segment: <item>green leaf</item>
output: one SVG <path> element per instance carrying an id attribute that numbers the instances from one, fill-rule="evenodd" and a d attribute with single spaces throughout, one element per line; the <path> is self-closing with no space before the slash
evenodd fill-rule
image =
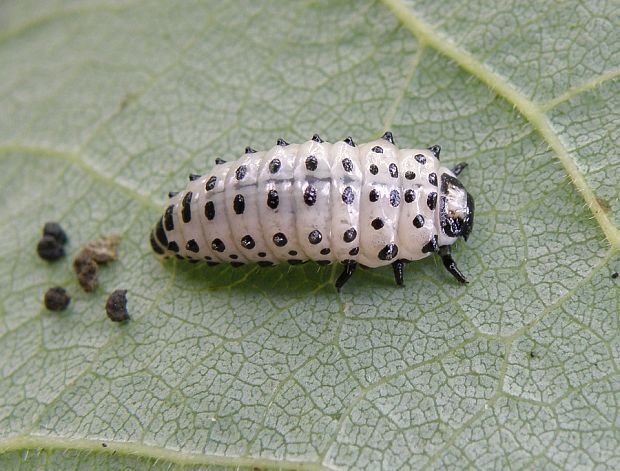
<path id="1" fill-rule="evenodd" d="M 351 1 L 262 2 L 36 1 L 5 1 L 0 7 L 0 221 L 0 452 L 1 469 L 221 469 L 225 468 L 332 469 L 620 469 L 620 291 L 612 273 L 620 271 L 620 15 L 614 1 L 517 2 Z M 351 135 L 358 141 L 374 138 L 390 128 L 402 147 L 442 145 L 444 162 L 470 164 L 461 179 L 476 199 L 476 224 L 468 244 L 458 243 L 454 255 L 471 284 L 460 287 L 433 257 L 406 267 L 406 288 L 394 287 L 390 268 L 358 272 L 339 295 L 333 287 L 338 267 L 216 268 L 156 260 L 147 239 L 168 193 L 185 186 L 187 173 L 207 172 L 217 156 L 234 160 L 248 143 L 259 149 L 271 147 L 277 137 L 303 142 L 315 132 L 332 141 Z M 122 235 L 119 260 L 102 269 L 97 292 L 82 293 L 71 271 L 71 258 L 87 241 L 106 233 Z M 38 259 L 35 248 L 44 221 L 59 220 L 69 233 L 68 258 L 51 264 Z M 127 288 L 131 321 L 123 325 L 110 323 L 103 310 L 108 293 Z M 51 313 L 42 308 L 43 293 L 52 285 L 64 285 L 74 298 L 67 312 Z"/>

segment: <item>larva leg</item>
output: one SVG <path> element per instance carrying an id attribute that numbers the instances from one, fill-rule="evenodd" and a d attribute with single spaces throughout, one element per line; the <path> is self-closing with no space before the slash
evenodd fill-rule
<path id="1" fill-rule="evenodd" d="M 335 286 L 339 292 L 342 287 L 351 277 L 356 269 L 357 263 L 352 261 L 349 261 L 345 263 L 343 272 L 340 275 L 336 281 Z"/>
<path id="2" fill-rule="evenodd" d="M 405 262 L 404 260 L 398 260 L 392 263 L 392 264 L 395 280 L 397 285 L 399 286 L 403 286 L 404 282 L 404 277 L 403 270 Z"/>
<path id="3" fill-rule="evenodd" d="M 451 170 L 457 176 L 466 168 L 468 164 L 464 162 L 462 162 L 458 164 Z"/>
<path id="4" fill-rule="evenodd" d="M 439 254 L 445 267 L 460 283 L 465 284 L 469 282 L 467 280 L 464 276 L 460 271 L 452 257 L 451 252 L 450 246 L 443 246 L 439 248 Z"/>

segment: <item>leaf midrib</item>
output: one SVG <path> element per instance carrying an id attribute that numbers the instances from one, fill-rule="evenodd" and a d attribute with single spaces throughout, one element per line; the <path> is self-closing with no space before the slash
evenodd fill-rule
<path id="1" fill-rule="evenodd" d="M 453 61 L 463 69 L 485 84 L 499 96 L 516 108 L 523 117 L 540 135 L 553 151 L 578 191 L 582 196 L 612 247 L 616 250 L 620 250 L 620 231 L 609 218 L 604 208 L 600 205 L 594 192 L 587 182 L 558 136 L 554 131 L 541 106 L 531 100 L 521 93 L 507 81 L 478 60 L 468 52 L 453 44 L 451 40 L 419 18 L 419 16 L 401 0 L 380 0 L 415 37 L 423 45 L 432 48 Z M 567 92 L 565 98 L 568 99 L 580 92 L 601 84 L 607 79 L 613 78 L 620 74 L 620 71 L 612 71 L 599 79 L 575 88 L 573 93 Z M 556 99 L 552 103 L 561 102 Z"/>

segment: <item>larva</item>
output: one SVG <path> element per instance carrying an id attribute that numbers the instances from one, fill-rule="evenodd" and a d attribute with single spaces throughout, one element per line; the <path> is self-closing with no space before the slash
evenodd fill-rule
<path id="1" fill-rule="evenodd" d="M 170 193 L 170 201 L 151 234 L 151 246 L 156 253 L 194 261 L 205 260 L 210 264 L 229 263 L 235 266 L 251 263 L 268 266 L 284 262 L 294 265 L 312 260 L 320 264 L 341 263 L 345 266 L 335 285 L 339 290 L 350 277 L 357 266 L 376 267 L 392 264 L 397 285 L 403 285 L 403 263 L 438 253 L 448 271 L 461 283 L 468 283 L 451 256 L 451 245 L 461 236 L 466 241 L 472 229 L 474 217 L 474 201 L 457 178 L 466 165 L 462 163 L 451 169 L 439 165 L 440 147 L 436 145 L 426 149 L 399 149 L 394 143 L 392 133 L 386 132 L 380 139 L 357 146 L 350 137 L 332 144 L 324 141 L 317 135 L 303 144 L 289 144 L 280 138 L 271 150 L 258 152 L 248 147 L 238 161 L 228 162 L 218 159 L 212 171 L 204 175 L 190 175 L 190 182 L 183 192 Z"/>

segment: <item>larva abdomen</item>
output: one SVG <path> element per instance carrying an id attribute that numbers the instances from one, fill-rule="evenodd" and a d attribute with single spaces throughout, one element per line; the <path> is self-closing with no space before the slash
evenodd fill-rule
<path id="1" fill-rule="evenodd" d="M 216 165 L 210 173 L 202 176 L 192 175 L 185 190 L 173 196 L 150 237 L 155 252 L 189 259 L 234 264 L 257 263 L 264 266 L 285 262 L 295 265 L 309 260 L 324 264 L 336 261 L 345 264 L 345 271 L 336 286 L 341 287 L 358 263 L 370 267 L 393 264 L 398 284 L 402 284 L 402 266 L 405 261 L 416 260 L 439 251 L 446 267 L 460 281 L 465 281 L 451 257 L 449 247 L 461 236 L 467 238 L 473 224 L 473 201 L 451 170 L 440 166 L 438 145 L 428 149 L 399 149 L 392 143 L 391 134 L 386 133 L 383 138 L 358 146 L 349 138 L 330 144 L 316 137 L 302 144 L 289 144 L 281 140 L 270 151 L 258 152 L 248 148 L 243 156 L 236 161 Z M 459 174 L 464 164 L 454 170 Z"/>

